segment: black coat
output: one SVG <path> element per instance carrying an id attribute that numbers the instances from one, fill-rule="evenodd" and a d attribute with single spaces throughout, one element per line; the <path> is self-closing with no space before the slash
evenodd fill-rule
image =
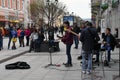
<path id="1" fill-rule="evenodd" d="M 113 50 L 114 50 L 116 43 L 116 41 L 113 35 L 111 33 L 110 35 L 106 35 L 103 37 L 103 41 L 107 42 L 107 36 L 110 36 L 110 45 L 112 49 Z"/>
<path id="2" fill-rule="evenodd" d="M 82 30 L 81 35 L 80 35 L 80 40 L 82 42 L 82 48 L 84 51 L 92 51 L 94 49 L 94 43 L 95 43 L 94 40 L 95 37 L 99 37 L 96 28 L 90 27 L 89 28 L 86 28 Z M 92 35 L 90 34 L 89 30 L 91 31 Z M 94 38 L 93 38 L 94 35 Z M 89 30 L 88 30 L 89 29 Z"/>

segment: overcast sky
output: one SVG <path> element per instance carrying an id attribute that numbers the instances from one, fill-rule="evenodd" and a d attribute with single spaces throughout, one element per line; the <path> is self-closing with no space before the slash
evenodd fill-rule
<path id="1" fill-rule="evenodd" d="M 85 19 L 86 18 L 91 18 L 91 14 L 90 1 L 92 0 L 58 0 L 59 2 L 63 2 L 67 7 L 68 12 L 71 12 L 69 13 L 74 12 L 74 14 L 79 15 L 77 16 L 81 16 L 80 17 Z"/>

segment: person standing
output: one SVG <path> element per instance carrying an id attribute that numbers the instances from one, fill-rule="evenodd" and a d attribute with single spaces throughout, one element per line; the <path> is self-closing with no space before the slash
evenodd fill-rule
<path id="1" fill-rule="evenodd" d="M 21 47 L 21 36 L 20 38 L 21 29 L 19 28 L 18 27 L 17 34 L 19 42 L 19 46 Z"/>
<path id="2" fill-rule="evenodd" d="M 28 26 L 26 30 L 25 30 L 26 42 L 26 46 L 29 46 L 29 40 L 31 33 L 30 28 Z"/>
<path id="3" fill-rule="evenodd" d="M 8 47 L 9 50 L 11 42 L 12 38 L 12 32 L 11 32 L 13 29 L 13 24 L 11 23 L 9 28 L 8 31 L 9 35 L 8 33 L 9 38 Z"/>
<path id="4" fill-rule="evenodd" d="M 0 52 L 2 48 L 2 30 L 0 28 Z"/>
<path id="5" fill-rule="evenodd" d="M 67 63 L 64 64 L 66 68 L 67 67 L 72 67 L 72 62 L 71 51 L 71 47 L 73 43 L 73 37 L 72 33 L 71 33 L 68 31 L 66 31 L 64 37 L 63 35 L 62 41 L 65 45 L 66 43 L 66 51 L 67 59 Z M 64 21 L 64 27 L 67 29 L 72 30 L 71 26 L 70 28 L 70 24 L 67 20 L 65 23 Z"/>
<path id="6" fill-rule="evenodd" d="M 21 42 L 20 47 L 22 47 L 23 46 L 24 48 L 24 39 L 25 33 L 23 29 L 21 29 L 20 36 L 20 44 Z"/>
<path id="7" fill-rule="evenodd" d="M 11 30 L 12 37 L 13 47 L 12 45 L 12 50 L 15 50 L 16 49 L 16 45 L 15 44 L 17 40 L 17 31 L 14 26 L 12 32 Z"/>
<path id="8" fill-rule="evenodd" d="M 86 23 L 82 23 L 81 26 L 80 32 L 82 32 L 86 27 L 87 21 Z M 81 60 L 82 59 L 82 55 L 80 51 L 80 56 L 77 57 L 78 60 Z M 81 50 L 82 50 L 82 49 L 81 48 Z"/>
<path id="9" fill-rule="evenodd" d="M 80 40 L 82 43 L 82 71 L 85 75 L 86 71 L 88 75 L 89 74 L 91 73 L 92 63 L 92 51 L 94 47 L 94 40 L 97 36 L 98 38 L 98 34 L 96 29 L 92 27 L 92 23 L 88 22 L 87 25 L 87 27 L 83 30 L 82 30 L 80 38 Z"/>
<path id="10" fill-rule="evenodd" d="M 5 36 L 5 32 L 4 27 L 1 26 L 0 28 L 2 33 L 1 41 L 2 45 L 1 49 L 3 49 L 3 37 Z"/>
<path id="11" fill-rule="evenodd" d="M 73 38 L 75 43 L 75 47 L 73 48 L 78 49 L 79 41 L 78 36 L 74 35 Z M 77 25 L 77 23 L 74 23 L 73 30 L 76 34 L 79 34 L 80 33 L 80 29 Z"/>

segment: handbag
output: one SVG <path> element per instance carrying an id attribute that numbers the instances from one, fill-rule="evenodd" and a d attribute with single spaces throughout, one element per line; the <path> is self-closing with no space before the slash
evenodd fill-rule
<path id="1" fill-rule="evenodd" d="M 17 38 L 12 38 L 13 43 L 14 42 L 17 42 Z"/>

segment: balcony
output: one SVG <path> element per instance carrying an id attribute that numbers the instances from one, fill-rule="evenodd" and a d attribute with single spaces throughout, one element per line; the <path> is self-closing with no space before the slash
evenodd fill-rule
<path id="1" fill-rule="evenodd" d="M 112 0 L 112 8 L 116 8 L 119 4 L 119 0 Z"/>
<path id="2" fill-rule="evenodd" d="M 102 8 L 104 12 L 107 8 L 108 9 L 109 6 L 108 3 L 105 3 L 101 5 L 101 10 Z"/>
<path id="3" fill-rule="evenodd" d="M 92 8 L 96 7 L 100 7 L 101 3 L 101 0 L 92 0 L 91 2 Z"/>

